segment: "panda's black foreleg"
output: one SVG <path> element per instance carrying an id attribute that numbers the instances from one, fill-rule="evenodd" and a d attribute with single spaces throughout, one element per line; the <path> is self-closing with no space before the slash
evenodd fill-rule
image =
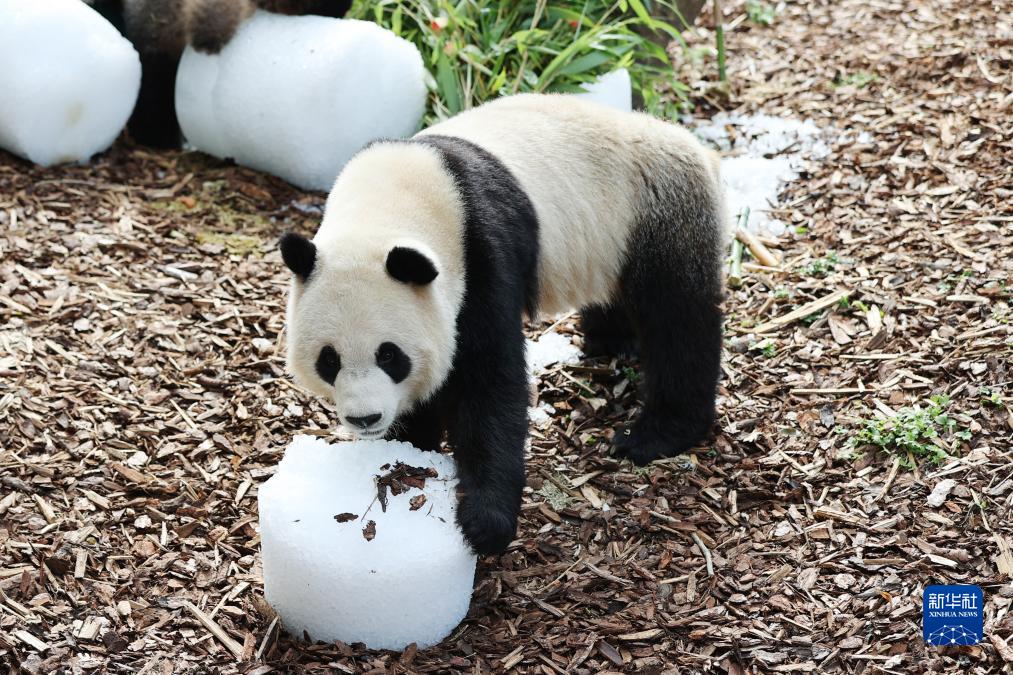
<path id="1" fill-rule="evenodd" d="M 580 310 L 580 323 L 584 338 L 583 353 L 589 357 L 604 356 L 636 356 L 638 352 L 636 336 L 633 324 L 628 314 L 622 306 L 617 304 L 604 305 L 587 305 Z"/>
<path id="2" fill-rule="evenodd" d="M 437 405 L 432 401 L 418 404 L 414 409 L 400 416 L 395 422 L 386 436 L 387 440 L 394 440 L 408 443 L 421 450 L 428 451 L 439 451 L 444 429 Z"/>
<path id="3" fill-rule="evenodd" d="M 527 371 L 524 358 L 524 337 L 519 323 L 515 326 L 487 326 L 485 339 L 462 335 L 451 385 L 453 400 L 448 411 L 448 440 L 454 451 L 459 478 L 457 520 L 467 540 L 478 554 L 502 553 L 515 537 L 525 479 L 524 468 L 524 447 L 528 429 L 527 407 L 528 397 Z"/>
<path id="4" fill-rule="evenodd" d="M 615 442 L 616 450 L 640 466 L 656 459 L 681 453 L 698 444 L 710 433 L 715 417 L 715 398 L 720 369 L 722 322 L 718 294 L 712 280 L 702 284 L 699 279 L 687 278 L 684 270 L 680 273 L 669 273 L 660 270 L 643 275 L 634 275 L 624 292 L 636 325 L 639 338 L 641 358 L 645 368 L 644 403 L 640 416 L 631 426 L 617 433 Z"/>

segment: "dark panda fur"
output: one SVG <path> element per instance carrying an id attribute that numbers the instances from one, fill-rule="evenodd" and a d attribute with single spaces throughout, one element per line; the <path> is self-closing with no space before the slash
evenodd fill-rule
<path id="1" fill-rule="evenodd" d="M 528 430 L 527 407 L 529 389 L 522 318 L 535 313 L 537 298 L 538 225 L 533 205 L 509 170 L 488 152 L 465 140 L 433 135 L 413 141 L 437 147 L 463 198 L 465 209 L 465 248 L 466 292 L 457 320 L 458 337 L 453 370 L 437 395 L 401 420 L 396 437 L 422 449 L 437 450 L 445 428 L 457 462 L 461 496 L 457 517 L 463 531 L 478 553 L 503 551 L 514 538 L 525 479 L 523 449 Z"/>
<path id="2" fill-rule="evenodd" d="M 121 8 L 122 18 L 122 30 L 139 54 L 142 66 L 142 80 L 137 103 L 127 125 L 130 134 L 137 143 L 160 148 L 175 148 L 180 146 L 181 136 L 175 109 L 175 81 L 180 58 L 185 47 L 189 44 L 199 51 L 216 54 L 229 42 L 241 22 L 259 8 L 278 13 L 297 15 L 309 14 L 339 18 L 345 15 L 351 4 L 351 0 L 97 0 L 106 16 L 112 13 L 114 4 Z"/>

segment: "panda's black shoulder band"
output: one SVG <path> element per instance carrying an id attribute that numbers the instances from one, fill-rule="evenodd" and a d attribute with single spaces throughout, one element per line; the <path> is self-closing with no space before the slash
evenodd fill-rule
<path id="1" fill-rule="evenodd" d="M 281 238 L 279 244 L 283 260 L 288 268 L 304 282 L 307 281 L 314 267 L 316 259 L 316 247 L 311 241 L 300 235 L 293 232 L 287 232 Z"/>
<path id="2" fill-rule="evenodd" d="M 433 262 L 422 253 L 412 248 L 396 246 L 389 252 L 386 262 L 386 269 L 389 275 L 400 282 L 421 285 L 426 285 L 430 283 L 438 276 L 438 272 Z"/>

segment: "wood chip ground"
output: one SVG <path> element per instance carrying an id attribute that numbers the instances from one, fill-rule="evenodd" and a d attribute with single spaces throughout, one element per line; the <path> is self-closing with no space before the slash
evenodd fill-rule
<path id="1" fill-rule="evenodd" d="M 726 2 L 731 90 L 728 100 L 711 90 L 713 59 L 679 65 L 704 117 L 720 107 L 804 118 L 850 134 L 785 190 L 776 213 L 790 232 L 769 246 L 783 255 L 781 269 L 751 271 L 727 300 L 727 343 L 717 436 L 697 453 L 639 469 L 608 456 L 611 431 L 636 411 L 627 362 L 587 361 L 542 376 L 538 395 L 558 410 L 550 427 L 534 431 L 519 537 L 505 555 L 480 562 L 469 618 L 442 644 L 424 651 L 371 652 L 356 644 L 305 644 L 282 633 L 262 597 L 256 495 L 293 433 L 333 427 L 327 409 L 292 385 L 283 365 L 283 306 L 288 277 L 273 246 L 282 230 L 314 231 L 324 197 L 196 154 L 148 151 L 121 142 L 88 165 L 41 169 L 0 152 L 0 664 L 29 673 L 514 672 L 533 673 L 664 672 L 995 673 L 1013 663 L 1013 573 L 1010 277 L 1013 246 L 1013 35 L 1008 2 L 817 1 L 781 3 L 771 26 L 752 25 L 740 3 Z M 952 416 L 971 433 L 947 462 L 910 469 L 886 455 L 847 456 L 847 441 L 865 419 L 926 401 L 933 393 L 950 396 Z M 936 649 L 921 642 L 920 593 L 925 584 L 965 582 L 985 589 L 986 640 L 976 647 Z M 849 297 L 796 322 L 778 318 L 842 289 Z M 955 482 L 936 508 L 926 498 L 947 478 Z M 832 252 L 838 261 L 824 276 L 806 272 Z M 706 29 L 689 35 L 691 48 L 713 44 Z M 556 328 L 580 337 L 573 320 Z"/>

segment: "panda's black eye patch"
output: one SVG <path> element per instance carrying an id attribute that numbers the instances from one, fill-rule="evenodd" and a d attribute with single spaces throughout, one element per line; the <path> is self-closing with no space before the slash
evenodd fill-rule
<path id="1" fill-rule="evenodd" d="M 376 352 L 376 363 L 395 383 L 399 383 L 405 379 L 411 371 L 411 360 L 396 344 L 389 342 L 385 342 L 380 345 Z"/>
<path id="2" fill-rule="evenodd" d="M 341 362 L 340 357 L 332 346 L 328 345 L 322 348 L 317 358 L 315 366 L 317 372 L 321 378 L 329 384 L 333 385 L 337 375 L 341 367 Z"/>

